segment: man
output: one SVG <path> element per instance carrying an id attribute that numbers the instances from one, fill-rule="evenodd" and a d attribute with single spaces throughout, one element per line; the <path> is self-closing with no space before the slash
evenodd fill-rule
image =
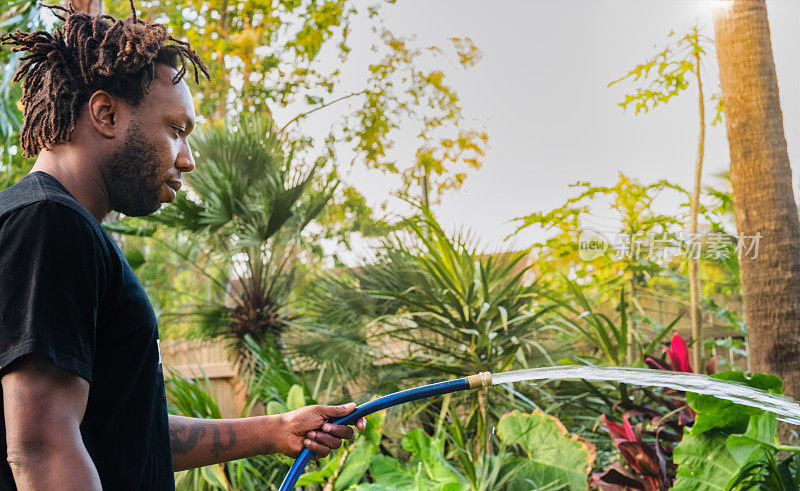
<path id="1" fill-rule="evenodd" d="M 26 54 L 14 80 L 22 80 L 24 117 L 20 140 L 24 155 L 38 157 L 31 173 L 0 194 L 0 404 L 4 415 L 0 428 L 0 451 L 8 460 L 0 465 L 0 489 L 174 489 L 173 472 L 264 453 L 296 454 L 306 447 L 322 457 L 354 435 L 351 428 L 325 422 L 349 414 L 355 405 L 307 407 L 281 415 L 227 420 L 207 420 L 167 415 L 155 315 L 142 288 L 119 249 L 99 224 L 112 209 L 133 217 L 147 215 L 174 199 L 181 186 L 181 174 L 196 167 L 187 139 L 196 122 L 190 90 L 182 79 L 188 63 L 208 77 L 206 68 L 190 47 L 169 37 L 164 26 L 146 23 L 132 16 L 124 21 L 53 7 L 64 16 L 64 27 L 53 32 L 15 33 L 1 40 Z"/>

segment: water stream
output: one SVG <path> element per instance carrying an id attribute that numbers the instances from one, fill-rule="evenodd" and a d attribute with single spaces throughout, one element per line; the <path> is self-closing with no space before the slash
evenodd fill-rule
<path id="1" fill-rule="evenodd" d="M 688 392 L 702 393 L 744 405 L 775 413 L 779 420 L 796 425 L 800 425 L 800 404 L 789 398 L 746 386 L 741 384 L 714 379 L 704 375 L 642 368 L 575 366 L 564 366 L 560 367 L 547 367 L 512 371 L 492 374 L 492 381 L 494 385 L 508 384 L 523 381 L 569 379 L 582 379 L 596 381 L 615 381 L 634 385 L 652 387 L 663 387 Z"/>

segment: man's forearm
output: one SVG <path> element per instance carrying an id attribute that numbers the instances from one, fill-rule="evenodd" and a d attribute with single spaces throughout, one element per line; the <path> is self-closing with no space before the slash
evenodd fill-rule
<path id="1" fill-rule="evenodd" d="M 274 437 L 279 434 L 280 416 L 263 416 L 233 419 L 201 419 L 169 415 L 169 430 L 171 440 L 174 470 L 177 471 L 229 461 L 261 454 L 275 453 L 280 451 Z"/>

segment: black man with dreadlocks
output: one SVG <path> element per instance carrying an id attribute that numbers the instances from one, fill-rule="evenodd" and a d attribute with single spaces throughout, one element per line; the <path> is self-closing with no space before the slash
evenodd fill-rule
<path id="1" fill-rule="evenodd" d="M 183 79 L 189 65 L 197 83 L 200 74 L 208 77 L 207 68 L 188 44 L 171 38 L 164 27 L 137 19 L 131 3 L 132 15 L 124 20 L 76 12 L 73 8 L 51 7 L 65 23 L 53 32 L 19 32 L 3 37 L 1 42 L 24 54 L 14 81 L 22 81 L 24 122 L 19 134 L 24 155 L 38 157 L 30 174 L 0 194 L 0 410 L 0 452 L 7 458 L 0 465 L 0 489 L 174 489 L 173 472 L 265 453 L 295 454 L 307 447 L 322 457 L 354 435 L 352 428 L 325 422 L 350 413 L 355 405 L 307 407 L 281 415 L 222 420 L 168 416 L 155 315 L 145 293 L 118 247 L 100 225 L 111 209 L 132 216 L 146 216 L 174 198 L 181 185 L 181 174 L 196 167 L 187 139 L 196 121 L 190 89 Z"/>

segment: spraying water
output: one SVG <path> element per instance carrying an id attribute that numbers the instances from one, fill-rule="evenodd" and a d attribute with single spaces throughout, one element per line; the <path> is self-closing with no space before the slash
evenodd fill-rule
<path id="1" fill-rule="evenodd" d="M 536 368 L 492 374 L 492 383 L 496 385 L 527 381 L 557 379 L 580 379 L 598 381 L 614 381 L 648 387 L 663 387 L 686 392 L 700 393 L 731 401 L 735 403 L 757 408 L 776 414 L 781 421 L 800 426 L 800 404 L 791 399 L 733 382 L 718 380 L 704 375 L 689 373 L 639 368 L 617 367 L 569 366 Z"/>

